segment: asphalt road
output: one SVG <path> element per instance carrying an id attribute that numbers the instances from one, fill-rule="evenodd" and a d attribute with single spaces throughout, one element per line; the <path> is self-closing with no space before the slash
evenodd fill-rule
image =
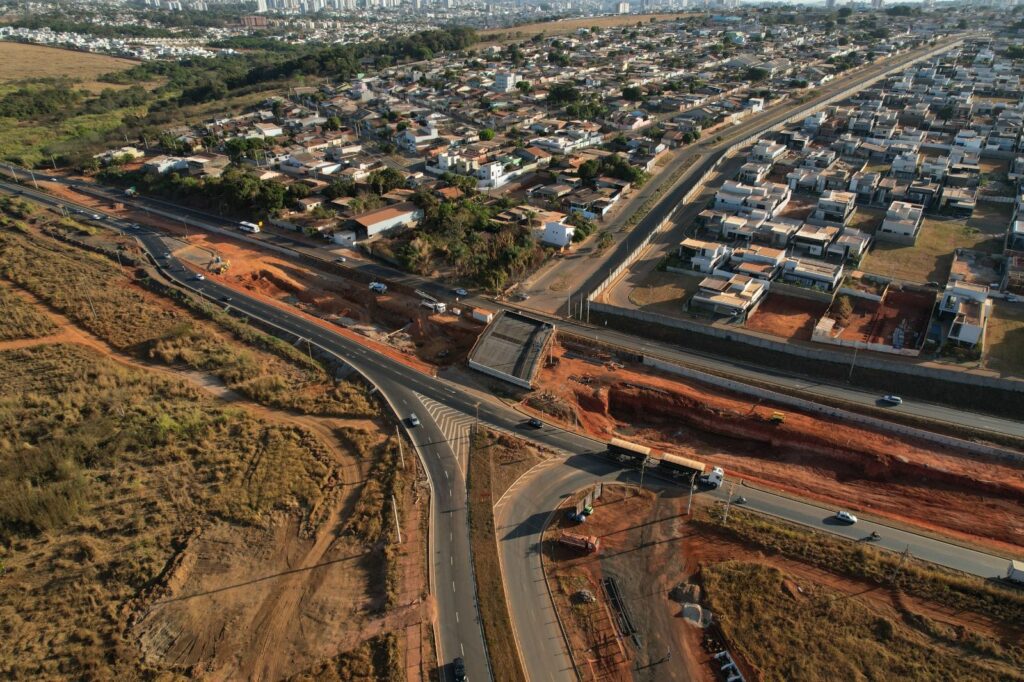
<path id="1" fill-rule="evenodd" d="M 123 222 L 105 221 L 136 235 L 148 252 L 166 265 L 164 272 L 179 283 L 252 318 L 262 319 L 342 358 L 376 385 L 401 419 L 416 411 L 423 425 L 407 430 L 424 464 L 432 487 L 431 540 L 432 585 L 437 602 L 440 654 L 443 662 L 464 654 L 471 679 L 490 679 L 476 603 L 468 534 L 465 475 L 444 432 L 428 416 L 422 396 L 464 415 L 478 414 L 482 424 L 512 432 L 570 454 L 564 459 L 556 459 L 534 470 L 516 483 L 496 506 L 496 524 L 504 574 L 517 638 L 531 679 L 564 679 L 570 670 L 540 571 L 539 540 L 546 520 L 566 494 L 599 480 L 631 480 L 634 475 L 593 454 L 604 450 L 596 441 L 547 425 L 538 430 L 525 428 L 523 416 L 498 401 L 479 400 L 456 384 L 413 371 L 396 360 L 377 354 L 322 324 L 208 280 L 197 280 L 173 255 L 162 262 L 159 257 L 174 250 L 161 234 L 146 229 L 131 231 Z M 909 549 L 912 555 L 984 577 L 999 575 L 1005 568 L 1005 559 L 900 530 L 864 522 L 852 527 L 830 524 L 831 509 L 745 487 L 736 494 L 747 498 L 746 507 L 858 540 L 877 528 L 882 536 L 879 546 L 895 550 Z M 0 183 L 49 205 L 82 208 L 46 194 Z M 660 485 L 655 472 L 647 475 L 648 485 Z M 665 488 L 674 494 L 684 494 L 679 485 Z"/>

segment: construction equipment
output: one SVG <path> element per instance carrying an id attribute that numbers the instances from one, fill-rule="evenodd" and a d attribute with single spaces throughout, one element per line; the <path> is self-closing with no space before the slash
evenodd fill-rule
<path id="1" fill-rule="evenodd" d="M 589 553 L 597 552 L 600 548 L 600 539 L 595 536 L 586 536 L 564 531 L 559 536 L 558 540 L 561 544 L 583 550 Z"/>
<path id="2" fill-rule="evenodd" d="M 774 412 L 770 418 L 770 422 L 774 424 L 780 424 L 784 423 L 786 419 L 786 414 L 779 412 Z"/>

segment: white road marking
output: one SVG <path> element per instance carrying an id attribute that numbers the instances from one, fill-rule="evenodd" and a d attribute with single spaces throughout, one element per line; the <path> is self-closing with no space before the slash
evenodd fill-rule
<path id="1" fill-rule="evenodd" d="M 456 592 L 456 586 L 455 581 L 452 581 L 453 593 Z"/>
<path id="2" fill-rule="evenodd" d="M 447 480 L 449 477 L 449 475 L 447 470 L 444 470 L 444 474 Z"/>
<path id="3" fill-rule="evenodd" d="M 462 643 L 460 641 L 460 650 L 463 656 L 465 656 L 464 647 Z"/>

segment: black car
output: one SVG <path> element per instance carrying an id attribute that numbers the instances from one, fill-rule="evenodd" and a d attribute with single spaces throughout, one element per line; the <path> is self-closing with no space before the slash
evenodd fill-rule
<path id="1" fill-rule="evenodd" d="M 528 425 L 533 428 L 538 429 L 543 426 L 543 422 L 537 418 L 532 418 L 528 421 Z"/>
<path id="2" fill-rule="evenodd" d="M 225 295 L 221 297 L 221 300 L 225 302 L 229 302 L 233 300 L 231 295 Z"/>
<path id="3" fill-rule="evenodd" d="M 452 667 L 452 671 L 455 682 L 465 682 L 467 678 L 465 671 L 465 667 L 464 660 L 460 657 L 453 659 Z"/>

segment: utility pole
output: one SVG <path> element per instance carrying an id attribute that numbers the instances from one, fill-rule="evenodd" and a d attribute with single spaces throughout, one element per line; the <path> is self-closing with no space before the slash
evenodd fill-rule
<path id="1" fill-rule="evenodd" d="M 403 543 L 401 533 L 400 522 L 397 510 L 397 505 L 394 494 L 391 496 L 394 515 L 399 544 Z"/>
<path id="2" fill-rule="evenodd" d="M 398 441 L 398 444 L 400 456 L 401 467 L 404 471 L 405 467 L 404 460 L 404 451 L 399 427 L 396 423 L 396 437 Z"/>
<path id="3" fill-rule="evenodd" d="M 898 579 L 903 567 L 905 561 L 909 558 L 910 554 L 909 545 L 907 545 L 905 550 L 901 553 L 899 562 L 895 568 L 893 574 L 891 581 L 895 584 L 897 584 Z"/>
<path id="4" fill-rule="evenodd" d="M 850 367 L 848 375 L 848 382 L 852 380 L 852 375 L 854 370 L 858 352 L 859 350 L 859 346 L 855 346 L 853 357 Z"/>
<path id="5" fill-rule="evenodd" d="M 647 464 L 648 458 L 646 454 L 641 462 L 640 485 L 640 489 L 643 490 L 643 480 L 645 471 Z"/>
<path id="6" fill-rule="evenodd" d="M 735 482 L 733 482 L 731 486 L 723 519 L 723 525 L 727 525 L 728 517 L 735 487 Z"/>
<path id="7" fill-rule="evenodd" d="M 691 512 L 691 508 L 694 490 L 695 486 L 695 482 L 696 472 L 691 475 L 690 482 L 689 493 L 687 506 L 686 513 L 688 517 Z"/>

